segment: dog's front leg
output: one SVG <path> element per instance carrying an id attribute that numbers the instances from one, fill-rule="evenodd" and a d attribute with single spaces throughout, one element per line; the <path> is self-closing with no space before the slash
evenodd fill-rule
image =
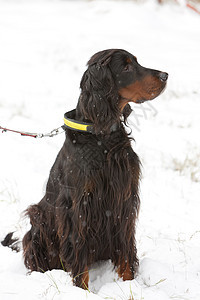
<path id="1" fill-rule="evenodd" d="M 89 275 L 89 271 L 87 266 L 86 266 L 83 271 L 84 272 L 80 272 L 77 276 L 76 274 L 73 278 L 73 281 L 75 285 L 84 289 L 88 290 Z"/>
<path id="2" fill-rule="evenodd" d="M 124 259 L 120 262 L 120 266 L 119 264 L 117 271 L 120 278 L 123 278 L 124 281 L 129 280 L 133 280 L 134 278 L 133 268 L 131 267 L 129 262 L 124 260 Z"/>

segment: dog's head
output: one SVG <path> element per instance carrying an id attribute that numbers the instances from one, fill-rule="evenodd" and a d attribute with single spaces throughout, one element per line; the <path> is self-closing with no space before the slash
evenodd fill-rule
<path id="1" fill-rule="evenodd" d="M 101 123 L 104 128 L 105 129 L 110 126 L 111 121 L 116 122 L 119 120 L 120 115 L 124 115 L 125 119 L 130 112 L 130 108 L 128 102 L 142 103 L 145 101 L 154 99 L 163 91 L 166 85 L 168 74 L 164 72 L 159 71 L 143 67 L 139 64 L 135 56 L 124 50 L 116 49 L 107 50 L 101 51 L 92 56 L 88 63 L 88 68 L 85 72 L 81 81 L 81 88 L 82 92 L 79 100 L 79 104 L 82 104 L 82 112 L 85 118 L 97 125 Z"/>

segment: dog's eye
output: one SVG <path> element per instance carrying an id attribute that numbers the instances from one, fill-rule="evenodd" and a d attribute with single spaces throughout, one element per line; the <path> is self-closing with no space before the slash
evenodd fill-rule
<path id="1" fill-rule="evenodd" d="M 123 70 L 123 72 L 128 72 L 133 70 L 133 66 L 131 64 L 127 64 Z"/>

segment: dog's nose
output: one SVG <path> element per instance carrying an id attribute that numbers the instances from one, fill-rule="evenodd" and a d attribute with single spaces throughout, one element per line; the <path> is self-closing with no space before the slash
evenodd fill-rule
<path id="1" fill-rule="evenodd" d="M 168 73 L 162 72 L 160 72 L 159 77 L 161 81 L 167 81 L 168 77 Z"/>

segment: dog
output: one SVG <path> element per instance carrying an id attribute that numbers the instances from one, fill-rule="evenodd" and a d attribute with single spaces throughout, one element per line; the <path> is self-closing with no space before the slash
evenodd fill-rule
<path id="1" fill-rule="evenodd" d="M 131 147 L 131 138 L 126 131 L 126 121 L 132 110 L 128 102 L 142 103 L 155 98 L 161 94 L 166 86 L 168 73 L 142 67 L 138 62 L 135 56 L 124 50 L 118 49 L 110 49 L 99 52 L 92 56 L 87 65 L 87 69 L 83 75 L 80 85 L 81 91 L 76 109 L 66 113 L 64 118 L 65 142 L 56 159 L 50 173 L 46 188 L 46 194 L 38 204 L 32 205 L 27 209 L 25 214 L 30 218 L 31 228 L 25 235 L 22 242 L 25 266 L 31 271 L 38 271 L 43 272 L 54 269 L 62 269 L 72 274 L 74 285 L 87 289 L 89 278 L 89 269 L 93 263 L 104 260 L 111 260 L 119 276 L 125 280 L 132 280 L 135 276 L 139 264 L 135 237 L 136 225 L 140 204 L 139 191 L 140 173 L 140 161 L 137 155 Z M 4 245 L 8 245 L 15 241 L 10 233 L 4 241 Z"/>

